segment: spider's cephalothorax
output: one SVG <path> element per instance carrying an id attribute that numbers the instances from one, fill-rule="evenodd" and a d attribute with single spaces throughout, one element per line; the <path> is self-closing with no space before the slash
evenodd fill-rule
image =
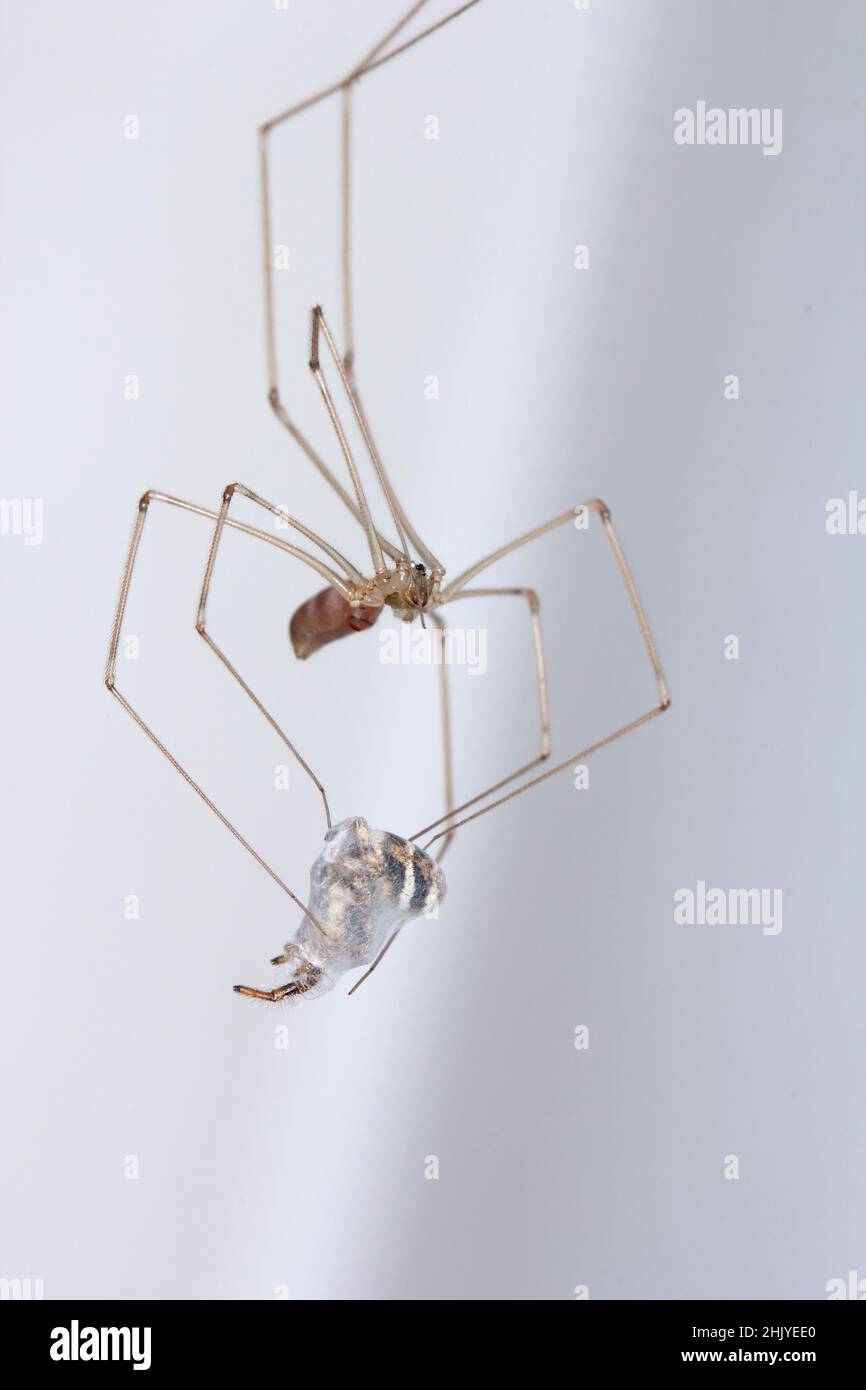
<path id="1" fill-rule="evenodd" d="M 386 604 L 407 622 L 435 607 L 441 600 L 440 583 L 442 571 L 433 571 L 421 563 L 410 564 L 401 564 L 386 576 L 375 578 L 359 589 L 353 603 L 332 587 L 324 589 L 299 606 L 290 620 L 289 631 L 294 654 L 300 659 L 306 659 L 324 646 L 374 625 Z"/>
<path id="2" fill-rule="evenodd" d="M 330 990 L 345 971 L 373 963 L 385 944 L 412 917 L 432 914 L 445 897 L 445 877 L 440 867 L 426 853 L 399 836 L 371 828 L 363 818 L 353 816 L 328 829 L 323 850 L 312 866 L 309 908 L 294 937 L 271 963 L 293 965 L 292 979 L 270 992 L 236 985 L 236 992 L 269 1000 L 318 995 Z"/>

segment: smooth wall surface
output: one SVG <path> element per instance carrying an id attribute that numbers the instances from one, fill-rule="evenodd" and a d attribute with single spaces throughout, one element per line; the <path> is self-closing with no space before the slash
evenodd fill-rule
<path id="1" fill-rule="evenodd" d="M 175 774 L 100 683 L 136 498 L 152 486 L 212 508 L 235 479 L 282 505 L 366 567 L 361 531 L 273 417 L 266 401 L 256 127 L 347 72 L 402 13 L 398 0 L 21 3 L 2 5 L 2 612 L 4 904 L 0 975 L 5 1136 L 0 1149 L 0 1277 L 43 1279 L 45 1297 L 508 1299 L 826 1297 L 828 1281 L 866 1270 L 864 1155 L 864 534 L 834 534 L 832 500 L 864 493 L 864 8 L 856 3 L 487 1 L 358 84 L 352 184 L 357 374 L 379 446 L 410 515 L 452 575 L 531 527 L 597 495 L 609 503 L 658 643 L 674 702 L 670 713 L 587 761 L 589 786 L 569 771 L 459 831 L 444 861 L 450 892 L 438 920 L 414 922 L 365 988 L 279 1011 L 235 996 L 232 983 L 273 984 L 269 961 L 297 927 L 298 911 Z M 378 629 L 296 663 L 285 635 L 289 615 L 320 583 L 276 549 L 230 534 L 215 571 L 210 630 L 325 783 L 334 810 L 409 836 L 443 809 L 435 670 L 384 662 Z M 321 800 L 283 745 L 193 630 L 211 526 L 195 516 L 151 509 L 123 632 L 119 686 L 208 793 L 301 895 L 324 832 Z M 563 760 L 652 706 L 656 691 L 635 620 L 601 529 L 567 526 L 496 565 L 488 585 L 536 587 L 546 631 L 554 757 Z M 273 186 L 280 382 L 286 405 L 336 469 L 340 456 L 307 365 L 309 306 L 322 302 L 340 340 L 339 105 L 329 101 L 273 134 Z M 531 631 L 523 602 L 500 597 L 456 603 L 449 620 L 486 642 L 485 659 L 452 668 L 456 793 L 461 802 L 533 758 L 539 742 Z M 677 144 L 674 112 L 700 106 L 782 112 L 764 144 Z M 681 920 L 701 883 L 746 921 Z M 238 517 L 269 527 L 269 518 L 238 502 Z"/>

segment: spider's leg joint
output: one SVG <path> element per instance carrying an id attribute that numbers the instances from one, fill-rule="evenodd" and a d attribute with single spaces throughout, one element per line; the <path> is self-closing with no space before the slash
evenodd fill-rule
<path id="1" fill-rule="evenodd" d="M 609 521 L 611 518 L 611 511 L 607 504 L 600 498 L 593 498 L 587 505 L 594 510 L 596 510 L 604 521 Z"/>
<path id="2" fill-rule="evenodd" d="M 156 495 L 156 489 L 150 488 L 143 493 L 139 500 L 138 506 L 139 512 L 146 512 L 150 503 Z"/>
<path id="3" fill-rule="evenodd" d="M 321 371 L 321 366 L 318 347 L 319 331 L 320 324 L 323 320 L 323 311 L 320 304 L 313 305 L 311 316 L 311 352 L 309 364 L 310 370 L 315 374 Z"/>

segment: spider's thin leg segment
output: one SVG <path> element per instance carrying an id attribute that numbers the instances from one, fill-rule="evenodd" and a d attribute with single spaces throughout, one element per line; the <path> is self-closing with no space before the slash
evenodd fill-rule
<path id="1" fill-rule="evenodd" d="M 333 83 L 274 116 L 262 125 L 261 131 L 269 131 L 338 92 L 349 83 L 355 83 L 368 73 L 376 70 L 427 38 L 478 5 L 482 0 L 469 0 L 390 51 L 382 52 L 387 45 L 424 6 L 429 0 L 416 0 L 416 2 L 346 77 Z"/>
<path id="2" fill-rule="evenodd" d="M 353 379 L 346 369 L 337 349 L 321 308 L 317 306 L 313 313 L 318 317 L 322 332 L 340 376 L 378 479 L 384 493 L 403 547 L 406 561 L 409 557 L 406 545 L 406 535 L 410 538 L 418 553 L 437 578 L 445 574 L 441 563 L 418 535 L 397 498 L 376 446 Z"/>
<path id="3" fill-rule="evenodd" d="M 310 368 L 321 393 L 351 478 L 361 522 L 367 537 L 374 571 L 377 576 L 384 576 L 388 574 L 377 532 L 373 525 L 369 508 L 359 473 L 322 368 L 319 353 L 319 330 L 323 327 L 332 352 L 336 349 L 324 323 L 321 308 L 317 306 L 312 310 L 311 323 L 311 337 Z M 405 543 L 401 537 L 405 560 L 408 565 L 408 557 L 405 553 Z M 342 364 L 337 354 L 338 367 L 343 374 Z"/>
<path id="4" fill-rule="evenodd" d="M 331 470 L 289 416 L 282 403 L 279 393 L 274 314 L 270 204 L 268 136 L 270 126 L 265 126 L 260 129 L 260 179 L 261 185 L 266 315 L 266 346 L 269 382 L 268 399 L 275 416 L 360 523 L 364 524 L 361 508 L 340 483 Z M 401 558 L 401 551 L 385 538 L 377 534 L 377 539 L 383 550 L 396 562 Z"/>
<path id="5" fill-rule="evenodd" d="M 451 602 L 465 586 L 486 569 L 522 546 L 575 519 L 578 508 L 573 508 L 526 533 L 478 561 L 451 582 L 442 592 L 442 604 Z M 604 504 L 597 500 L 582 505 L 598 511 L 604 510 Z"/>
<path id="6" fill-rule="evenodd" d="M 443 749 L 444 798 L 446 807 L 445 820 L 464 807 L 453 808 L 453 761 L 448 673 L 447 665 L 443 659 L 439 666 L 440 699 Z M 349 991 L 349 995 L 354 994 L 378 966 L 395 941 L 403 926 L 396 929 L 367 970 Z M 428 615 L 438 630 L 444 643 L 446 624 L 438 613 L 430 611 Z M 452 838 L 452 833 L 447 830 L 443 842 L 435 856 L 436 862 L 440 864 Z M 279 958 L 274 963 L 283 963 Z"/>
<path id="7" fill-rule="evenodd" d="M 362 576 L 336 551 L 313 532 L 272 504 L 266 501 L 244 485 L 235 483 L 225 488 L 222 504 L 217 518 L 200 595 L 196 624 L 196 629 L 225 667 L 237 682 L 311 779 L 321 795 L 328 829 L 332 824 L 326 792 L 321 782 L 268 709 L 236 669 L 220 646 L 212 638 L 206 627 L 206 611 L 218 550 L 226 524 L 230 524 L 228 514 L 233 497 L 238 493 L 290 524 L 326 551 L 336 563 L 341 563 L 353 579 L 361 580 Z M 312 556 L 294 547 L 289 547 L 291 552 L 304 559 L 347 599 L 353 598 L 353 589 L 333 571 Z"/>
<path id="8" fill-rule="evenodd" d="M 351 274 L 351 178 L 352 98 L 352 83 L 347 83 L 342 90 L 341 195 L 342 223 L 342 278 L 343 300 L 343 330 L 344 342 L 343 367 L 351 380 L 354 366 L 354 339 Z"/>
<path id="9" fill-rule="evenodd" d="M 349 76 L 346 82 L 351 82 L 359 78 L 368 67 L 383 54 L 388 45 L 427 4 L 430 0 L 417 0 L 411 7 L 373 47 L 365 56 Z M 431 27 L 427 32 L 433 32 Z M 426 36 L 422 34 L 418 38 Z"/>
<path id="10" fill-rule="evenodd" d="M 532 589 L 505 587 L 461 590 L 454 599 L 508 596 L 522 597 L 528 601 L 532 626 L 541 728 L 540 737 L 540 751 L 536 757 L 471 799 L 453 808 L 453 816 L 461 813 L 546 761 L 550 754 L 550 727 L 549 706 L 538 595 Z M 436 821 L 419 833 L 425 833 L 441 822 Z M 453 834 L 453 830 L 446 835 L 445 846 L 449 844 Z"/>
<path id="11" fill-rule="evenodd" d="M 368 73 L 372 72 L 410 49 L 453 21 L 474 8 L 482 0 L 467 0 L 464 4 L 444 16 L 419 33 L 406 40 L 395 48 L 374 58 L 368 57 L 360 71 L 353 75 L 353 79 L 362 77 Z M 412 17 L 422 5 L 416 5 L 399 23 L 389 37 L 393 37 Z M 374 52 L 378 52 L 383 45 L 379 44 Z"/>
<path id="12" fill-rule="evenodd" d="M 541 775 L 461 820 L 454 822 L 449 828 L 449 832 L 443 831 L 432 837 L 422 848 L 426 851 L 433 844 L 447 833 L 453 834 L 457 829 L 475 820 L 510 800 L 542 783 L 562 771 L 587 758 L 662 714 L 670 705 L 670 700 L 665 704 L 657 706 L 593 744 L 586 747 Z M 426 833 L 426 829 L 417 834 Z M 433 828 L 434 824 L 425 829 Z"/>
<path id="13" fill-rule="evenodd" d="M 334 490 L 348 509 L 363 526 L 363 517 L 359 507 L 321 458 L 293 423 L 284 408 L 275 387 L 269 395 L 270 404 L 277 418 L 303 450 L 320 473 Z M 377 538 L 382 549 L 395 563 L 402 558 L 401 550 L 377 531 Z"/>
<path id="14" fill-rule="evenodd" d="M 469 0 L 420 32 L 389 51 L 388 46 L 429 1 L 417 0 L 372 48 L 344 79 L 332 84 L 271 118 L 259 127 L 260 192 L 265 308 L 265 329 L 269 403 L 276 417 L 351 512 L 364 524 L 360 508 L 289 416 L 280 398 L 272 258 L 273 253 L 271 202 L 270 135 L 275 128 L 332 96 L 342 92 L 341 174 L 343 231 L 341 250 L 346 350 L 343 365 L 351 380 L 354 360 L 354 342 L 351 285 L 351 236 L 350 213 L 351 179 L 351 90 L 364 76 L 391 61 L 479 4 L 481 0 Z M 401 551 L 377 532 L 379 545 L 394 563 L 401 559 Z M 420 544 L 407 525 L 407 531 L 425 562 L 434 571 L 438 567 L 434 557 Z"/>
<path id="15" fill-rule="evenodd" d="M 453 754 L 449 681 L 447 664 L 443 659 L 439 666 L 440 699 L 443 757 L 444 798 L 446 810 L 445 815 L 441 820 L 448 820 L 454 813 L 453 776 Z M 441 616 L 432 609 L 428 615 L 438 630 L 441 640 L 444 645 L 446 625 Z M 435 857 L 437 862 L 441 861 L 451 842 L 452 836 L 449 830 Z"/>
<path id="16" fill-rule="evenodd" d="M 257 863 L 319 929 L 324 930 L 301 899 L 296 895 L 221 811 L 161 741 L 139 713 L 125 698 L 116 686 L 116 670 L 118 649 L 133 571 L 151 502 L 156 501 L 163 502 L 206 516 L 213 516 L 204 509 L 149 490 L 140 500 L 121 583 L 120 593 L 111 634 L 104 678 L 105 686 L 173 767 Z M 295 551 L 281 541 L 277 541 L 280 547 Z M 262 539 L 271 540 L 267 535 L 262 533 Z M 251 528 L 243 527 L 247 531 L 256 534 Z"/>
<path id="17" fill-rule="evenodd" d="M 465 818 L 449 824 L 447 830 L 440 831 L 423 846 L 424 850 L 446 835 L 451 835 L 459 828 L 545 781 L 642 726 L 666 711 L 670 705 L 670 697 L 649 626 L 621 546 L 613 526 L 609 509 L 600 499 L 594 499 L 583 506 L 599 514 L 625 584 L 637 619 L 657 684 L 659 704 L 615 731 Z M 574 519 L 578 509 L 573 509 L 531 531 L 480 561 L 453 582 L 443 596 L 443 603 L 457 597 L 467 583 L 486 568 L 523 545 Z M 412 835 L 413 841 L 442 822 L 444 817 Z M 495 785 L 472 800 L 468 805 L 485 798 L 496 790 Z"/>
<path id="18" fill-rule="evenodd" d="M 528 543 L 569 522 L 574 522 L 579 512 L 596 512 L 600 517 L 631 600 L 658 685 L 662 708 L 666 708 L 670 702 L 663 674 L 649 627 L 621 546 L 612 523 L 610 508 L 600 499 L 595 498 L 567 511 L 527 533 L 480 560 L 452 582 L 442 594 L 442 605 L 453 600 L 469 581 L 496 562 Z"/>

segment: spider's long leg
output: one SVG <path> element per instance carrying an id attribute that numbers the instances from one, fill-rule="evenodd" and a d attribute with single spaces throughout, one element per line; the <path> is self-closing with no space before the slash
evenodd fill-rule
<path id="1" fill-rule="evenodd" d="M 340 168 L 343 230 L 342 235 L 342 268 L 345 351 L 343 364 L 351 379 L 354 356 L 353 321 L 351 287 L 351 233 L 350 210 L 351 180 L 351 93 L 353 86 L 365 76 L 397 57 L 476 6 L 481 0 L 470 0 L 394 48 L 387 48 L 429 0 L 417 0 L 366 54 L 347 76 L 278 114 L 259 126 L 260 191 L 265 308 L 265 331 L 268 380 L 268 399 L 275 416 L 356 518 L 363 521 L 359 507 L 290 417 L 280 397 L 272 259 L 273 251 L 271 205 L 270 134 L 276 127 L 342 91 L 342 114 Z M 395 563 L 401 558 L 399 549 L 379 535 L 379 544 Z M 435 570 L 434 558 L 419 545 L 419 555 Z"/>
<path id="2" fill-rule="evenodd" d="M 529 606 L 533 637 L 541 730 L 540 737 L 540 749 L 537 756 L 476 796 L 452 809 L 452 815 L 457 815 L 489 796 L 546 761 L 550 754 L 550 716 L 538 595 L 532 589 L 504 587 L 461 590 L 454 599 L 482 597 L 514 596 L 526 599 Z M 445 841 L 446 847 L 453 836 L 453 829 L 447 833 Z M 424 833 L 440 822 L 436 821 L 419 833 Z"/>
<path id="3" fill-rule="evenodd" d="M 486 569 L 522 546 L 575 519 L 580 507 L 575 507 L 524 534 L 484 557 L 450 582 L 442 593 L 442 604 L 448 603 L 453 600 L 464 587 Z M 607 508 L 599 499 L 595 499 L 582 506 L 609 515 Z"/>
<path id="4" fill-rule="evenodd" d="M 445 814 L 440 820 L 447 820 L 454 814 L 453 777 L 453 751 L 451 725 L 451 713 L 449 683 L 447 663 L 443 659 L 439 666 L 440 701 L 443 755 L 443 770 Z M 440 638 L 444 645 L 446 626 L 444 619 L 435 611 L 430 611 L 428 615 L 439 632 Z M 435 857 L 437 862 L 441 862 L 453 836 L 449 831 L 446 835 L 443 843 Z"/>
<path id="5" fill-rule="evenodd" d="M 428 849 L 433 843 L 508 801 L 538 785 L 660 715 L 670 706 L 670 700 L 665 680 L 648 623 L 622 549 L 612 523 L 610 511 L 602 501 L 594 499 L 584 506 L 599 514 L 625 584 L 637 619 L 657 684 L 659 704 L 615 731 L 465 818 L 448 824 L 447 830 L 439 831 L 423 848 Z M 467 583 L 486 568 L 523 545 L 574 519 L 576 509 L 572 509 L 549 522 L 529 532 L 480 561 L 455 580 L 443 594 L 443 604 L 457 597 Z M 467 805 L 474 804 L 495 792 L 500 784 L 496 784 L 474 798 Z M 447 818 L 443 817 L 413 834 L 414 841 Z"/>
<path id="6" fill-rule="evenodd" d="M 320 331 L 325 340 L 360 429 L 369 455 L 396 527 L 406 564 L 410 563 L 406 538 L 407 534 L 424 561 L 431 569 L 436 579 L 440 579 L 445 572 L 440 562 L 419 537 L 398 500 L 388 477 L 374 441 L 355 386 L 351 381 L 320 306 L 316 306 L 312 313 L 311 354 L 311 368 L 318 383 L 345 457 L 365 520 L 365 528 L 369 514 L 355 465 L 322 370 L 318 348 Z M 372 521 L 367 534 L 372 533 Z"/>
<path id="7" fill-rule="evenodd" d="M 395 493 L 376 446 L 352 376 L 341 358 L 320 306 L 314 308 L 314 344 L 317 340 L 317 320 L 340 376 L 378 479 L 384 493 L 403 547 L 406 554 L 406 534 L 410 538 L 418 553 L 438 580 L 445 574 L 440 562 L 419 536 L 410 522 Z"/>
<path id="8" fill-rule="evenodd" d="M 231 523 L 228 514 L 233 497 L 238 493 L 288 523 L 326 551 L 335 562 L 343 565 L 349 575 L 349 583 L 309 554 L 292 547 L 288 548 L 315 568 L 344 597 L 351 600 L 354 594 L 351 580 L 361 581 L 362 577 L 357 570 L 326 542 L 296 520 L 242 484 L 234 483 L 225 489 L 220 510 L 216 517 L 216 523 L 201 590 L 195 628 L 225 667 L 238 683 L 315 784 L 322 798 L 327 825 L 331 827 L 331 817 L 326 793 L 322 784 L 271 713 L 241 675 L 207 630 L 206 617 L 207 604 L 219 547 L 226 525 Z"/>
<path id="9" fill-rule="evenodd" d="M 440 700 L 442 727 L 444 783 L 444 797 L 446 809 L 445 819 L 465 808 L 453 806 L 453 762 L 450 709 L 450 699 L 447 664 L 444 660 L 439 664 L 440 682 Z M 401 925 L 392 934 L 369 967 L 348 992 L 351 996 L 364 983 L 378 966 L 396 940 L 401 930 Z M 452 838 L 452 832 L 446 831 L 443 842 L 435 856 L 436 862 L 440 864 Z M 428 615 L 444 639 L 446 624 L 438 613 L 430 611 Z M 279 957 L 273 963 L 282 963 L 283 958 Z"/>
<path id="10" fill-rule="evenodd" d="M 353 89 L 351 82 L 342 88 L 341 193 L 342 228 L 343 339 L 344 343 L 343 366 L 351 379 L 354 368 L 354 333 L 351 274 L 351 179 L 352 95 Z"/>
<path id="11" fill-rule="evenodd" d="M 206 517 L 215 517 L 214 513 L 176 498 L 150 490 L 141 497 L 121 582 L 120 593 L 111 634 L 104 678 L 105 686 L 174 768 L 258 864 L 320 930 L 324 930 L 303 902 L 287 885 L 226 816 L 220 810 L 162 742 L 138 712 L 126 699 L 117 687 L 116 680 L 117 654 L 133 571 L 151 502 L 163 502 Z M 312 558 L 282 540 L 238 524 L 236 528 L 269 542 L 310 563 Z"/>
<path id="12" fill-rule="evenodd" d="M 361 522 L 368 540 L 374 571 L 377 576 L 387 576 L 388 569 L 385 563 L 377 531 L 374 526 L 360 476 L 321 365 L 319 350 L 319 333 L 322 328 L 345 382 L 345 372 L 318 305 L 312 309 L 311 324 L 311 348 L 309 365 L 321 393 L 351 478 Z M 410 563 L 404 536 L 400 535 L 403 552 L 403 559 L 407 569 Z"/>
<path id="13" fill-rule="evenodd" d="M 275 416 L 356 518 L 370 535 L 371 522 L 356 494 L 354 499 L 341 484 L 328 466 L 288 415 L 279 395 L 274 316 L 271 247 L 268 138 L 269 127 L 263 127 L 260 132 L 260 175 L 261 179 L 266 311 L 266 337 L 269 383 L 268 399 Z M 374 542 L 396 562 L 401 559 L 401 551 L 376 531 Z M 349 297 L 349 259 L 346 247 L 344 263 L 344 293 Z M 351 323 L 351 311 L 347 297 L 346 319 Z"/>
<path id="14" fill-rule="evenodd" d="M 363 526 L 363 517 L 358 505 L 340 483 L 328 467 L 289 418 L 278 396 L 271 395 L 271 405 L 277 417 L 313 463 L 320 473 L 335 491 L 349 510 Z M 402 557 L 400 549 L 377 531 L 377 538 L 382 549 L 393 561 L 398 562 Z"/>

